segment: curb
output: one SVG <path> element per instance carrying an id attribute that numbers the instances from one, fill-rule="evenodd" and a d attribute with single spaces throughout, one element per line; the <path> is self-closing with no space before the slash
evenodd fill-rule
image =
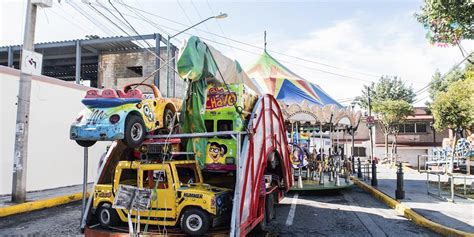
<path id="1" fill-rule="evenodd" d="M 4 207 L 0 207 L 0 217 L 4 217 L 16 214 L 37 210 L 47 208 L 53 207 L 61 205 L 80 200 L 82 199 L 82 192 L 76 193 L 68 195 L 60 196 L 47 199 L 38 200 Z M 86 196 L 89 197 L 89 191 Z"/>
<path id="2" fill-rule="evenodd" d="M 382 192 L 359 180 L 358 178 L 351 176 L 351 180 L 357 185 L 371 194 L 376 198 L 380 200 L 390 207 L 396 210 L 400 214 L 404 216 L 416 224 L 427 228 L 433 231 L 446 236 L 467 236 L 474 237 L 474 233 L 471 233 L 458 230 L 436 223 L 432 221 L 417 213 L 407 206 L 401 203 Z"/>

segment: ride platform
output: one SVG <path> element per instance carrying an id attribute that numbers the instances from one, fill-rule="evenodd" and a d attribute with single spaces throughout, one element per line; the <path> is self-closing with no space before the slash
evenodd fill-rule
<path id="1" fill-rule="evenodd" d="M 298 178 L 296 175 L 296 181 L 294 182 L 294 186 L 290 188 L 290 191 L 307 191 L 328 190 L 334 190 L 341 189 L 350 188 L 354 183 L 348 179 L 346 183 L 345 178 L 341 177 L 339 178 L 339 182 L 337 183 L 334 179 L 334 177 L 330 182 L 329 180 L 329 176 L 325 175 L 324 176 L 324 180 L 321 185 L 319 178 L 315 179 L 317 180 L 307 179 L 303 178 L 302 183 L 302 187 L 298 187 Z"/>
<path id="2" fill-rule="evenodd" d="M 128 231 L 128 227 L 122 226 L 114 227 L 111 229 L 107 229 L 103 228 L 98 225 L 93 225 L 84 229 L 84 235 L 94 237 L 129 237 L 130 235 Z M 150 228 L 148 232 L 142 232 L 138 235 L 149 236 L 188 236 L 178 228 L 174 227 L 168 227 L 164 230 L 162 226 L 161 229 L 154 228 Z M 205 236 L 221 237 L 229 235 L 229 229 L 225 227 L 217 227 L 209 229 L 209 232 L 204 235 Z M 145 226 L 142 224 L 142 228 Z"/>

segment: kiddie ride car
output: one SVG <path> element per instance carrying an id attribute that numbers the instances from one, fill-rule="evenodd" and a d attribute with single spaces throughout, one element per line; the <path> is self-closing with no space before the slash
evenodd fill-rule
<path id="1" fill-rule="evenodd" d="M 232 192 L 228 189 L 220 188 L 204 184 L 202 174 L 195 161 L 188 160 L 160 161 L 118 161 L 111 184 L 97 184 L 94 190 L 92 210 L 101 226 L 106 227 L 114 226 L 122 222 L 127 222 L 128 210 L 112 208 L 120 183 L 153 190 L 149 210 L 140 210 L 141 223 L 146 224 L 164 226 L 172 226 L 179 225 L 184 232 L 190 235 L 204 235 L 210 227 L 214 227 L 230 220 L 230 216 L 232 209 Z M 132 222 L 137 222 L 137 211 L 133 210 L 131 214 Z"/>
<path id="2" fill-rule="evenodd" d="M 88 90 L 82 102 L 86 107 L 78 116 L 71 126 L 70 131 L 70 139 L 75 140 L 80 146 L 87 147 L 94 145 L 96 141 L 105 141 L 122 140 L 129 147 L 134 148 L 139 146 L 144 140 L 147 132 L 150 132 L 163 129 L 169 129 L 173 118 L 176 112 L 176 107 L 172 100 L 168 98 L 163 98 L 157 87 L 149 84 L 144 84 L 136 83 L 125 86 L 123 90 L 104 89 L 100 95 L 97 89 Z M 153 93 L 149 99 L 136 86 L 144 86 L 149 88 Z"/>

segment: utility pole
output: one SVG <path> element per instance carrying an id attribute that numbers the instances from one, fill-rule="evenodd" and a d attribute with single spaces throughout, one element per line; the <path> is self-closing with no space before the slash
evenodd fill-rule
<path id="1" fill-rule="evenodd" d="M 19 203 L 25 202 L 26 198 L 26 184 L 27 164 L 28 134 L 30 105 L 31 85 L 31 76 L 22 71 L 20 75 L 19 90 L 17 106 L 16 130 L 13 163 L 12 202 Z M 32 4 L 31 0 L 28 0 L 27 5 L 27 10 L 25 24 L 24 40 L 23 45 L 23 50 L 34 51 L 34 40 L 36 19 L 37 5 Z"/>

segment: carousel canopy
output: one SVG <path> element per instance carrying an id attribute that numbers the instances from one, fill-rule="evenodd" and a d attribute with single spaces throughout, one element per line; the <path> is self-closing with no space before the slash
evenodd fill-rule
<path id="1" fill-rule="evenodd" d="M 279 101 L 288 105 L 293 104 L 300 104 L 305 100 L 314 105 L 324 106 L 329 105 L 334 105 L 339 108 L 343 107 L 332 98 L 317 85 L 308 81 L 294 73 L 271 56 L 265 51 L 255 64 L 247 72 L 250 78 L 254 79 L 262 94 L 266 93 L 271 94 Z"/>

